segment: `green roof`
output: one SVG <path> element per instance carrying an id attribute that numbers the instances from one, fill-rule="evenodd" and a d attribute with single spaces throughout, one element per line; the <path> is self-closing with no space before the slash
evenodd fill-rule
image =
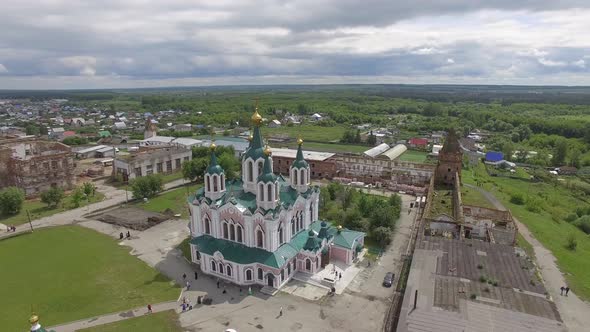
<path id="1" fill-rule="evenodd" d="M 308 237 L 305 244 L 304 243 L 303 249 L 310 251 L 315 251 L 319 250 L 322 244 L 322 239 L 318 238 L 315 233 L 313 229 L 310 229 L 308 233 Z"/>
<path id="2" fill-rule="evenodd" d="M 211 174 L 219 174 L 224 173 L 224 171 L 222 167 L 217 163 L 217 158 L 214 150 L 211 150 L 210 162 L 208 167 L 206 173 Z"/>
<path id="3" fill-rule="evenodd" d="M 277 176 L 273 173 L 269 157 L 268 155 L 265 155 L 264 159 L 264 163 L 263 170 L 262 174 L 258 176 L 258 181 L 265 183 L 271 182 L 275 182 L 277 180 Z"/>
<path id="4" fill-rule="evenodd" d="M 98 133 L 100 137 L 110 137 L 111 135 L 111 133 L 110 132 L 105 130 L 106 131 L 99 131 Z"/>
<path id="5" fill-rule="evenodd" d="M 308 166 L 307 160 L 306 162 L 305 159 L 304 160 L 301 144 L 299 144 L 296 156 L 296 158 L 292 164 L 292 167 L 295 168 L 307 168 Z"/>
<path id="6" fill-rule="evenodd" d="M 349 249 L 353 249 L 353 245 L 358 238 L 364 236 L 364 234 L 365 233 L 356 231 L 345 229 L 343 229 L 339 232 L 335 231 L 333 243 L 336 245 Z"/>
<path id="7" fill-rule="evenodd" d="M 248 149 L 244 153 L 243 158 L 246 159 L 250 157 L 254 160 L 256 160 L 265 156 L 264 152 L 263 141 L 259 126 L 255 125 L 253 130 L 252 141 L 251 139 Z"/>

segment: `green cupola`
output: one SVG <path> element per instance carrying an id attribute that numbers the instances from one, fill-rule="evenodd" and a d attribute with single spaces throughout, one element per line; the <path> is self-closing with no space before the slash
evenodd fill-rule
<path id="1" fill-rule="evenodd" d="M 269 147 L 267 146 L 264 150 L 264 164 L 262 172 L 263 173 L 258 176 L 258 182 L 266 183 L 270 182 L 274 182 L 273 183 L 277 180 L 277 176 L 273 173 L 271 161 L 270 157 L 271 155 L 271 151 Z"/>
<path id="2" fill-rule="evenodd" d="M 215 152 L 216 147 L 215 143 L 212 143 L 210 147 L 211 154 L 210 158 L 210 162 L 208 167 L 206 171 L 207 174 L 220 174 L 224 173 L 224 171 L 222 167 L 217 163 L 217 158 Z"/>
<path id="3" fill-rule="evenodd" d="M 313 230 L 310 229 L 307 240 L 303 247 L 303 249 L 310 251 L 314 251 L 314 252 L 321 248 L 322 239 L 318 238 Z"/>
<path id="4" fill-rule="evenodd" d="M 300 137 L 297 141 L 298 145 L 298 148 L 297 152 L 296 157 L 292 165 L 293 168 L 306 168 L 309 166 L 306 160 L 304 159 L 302 149 L 303 140 Z"/>

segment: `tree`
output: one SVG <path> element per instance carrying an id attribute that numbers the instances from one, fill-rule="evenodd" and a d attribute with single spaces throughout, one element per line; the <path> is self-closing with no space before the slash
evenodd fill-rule
<path id="1" fill-rule="evenodd" d="M 395 214 L 391 207 L 385 206 L 379 206 L 374 208 L 369 219 L 371 228 L 384 227 L 390 228 L 390 229 L 394 227 L 396 219 Z"/>
<path id="2" fill-rule="evenodd" d="M 389 228 L 385 227 L 378 227 L 374 229 L 373 229 L 370 234 L 373 239 L 382 246 L 384 246 L 388 245 L 391 241 L 391 231 Z"/>
<path id="3" fill-rule="evenodd" d="M 512 143 L 508 141 L 507 141 L 502 144 L 501 150 L 504 155 L 504 158 L 507 160 L 511 160 L 512 155 L 514 150 L 514 147 Z"/>
<path id="4" fill-rule="evenodd" d="M 88 197 L 94 196 L 96 192 L 96 186 L 91 182 L 84 182 L 82 186 L 82 190 L 85 196 L 86 195 Z"/>
<path id="5" fill-rule="evenodd" d="M 241 165 L 239 161 L 233 153 L 225 152 L 219 156 L 218 161 L 219 165 L 224 169 L 226 179 L 231 180 L 237 177 L 240 170 Z"/>
<path id="6" fill-rule="evenodd" d="M 189 181 L 193 181 L 203 175 L 208 165 L 207 159 L 203 158 L 193 159 L 189 161 L 185 161 L 182 165 L 182 169 L 183 177 Z"/>
<path id="7" fill-rule="evenodd" d="M 81 205 L 80 204 L 84 198 L 84 191 L 83 187 L 76 187 L 72 193 L 71 196 L 71 201 L 75 208 L 77 208 Z"/>
<path id="8" fill-rule="evenodd" d="M 564 163 L 567 156 L 568 145 L 566 140 L 564 139 L 557 140 L 553 153 L 552 162 L 553 166 L 562 166 Z"/>
<path id="9" fill-rule="evenodd" d="M 0 209 L 2 214 L 6 215 L 17 214 L 21 210 L 25 197 L 24 192 L 20 189 L 16 187 L 8 187 L 0 191 Z"/>
<path id="10" fill-rule="evenodd" d="M 158 193 L 163 190 L 163 181 L 161 176 L 157 175 L 147 175 L 149 176 L 140 177 L 132 180 L 130 185 L 132 193 L 134 198 L 149 198 L 154 197 Z"/>
<path id="11" fill-rule="evenodd" d="M 569 165 L 574 167 L 579 168 L 581 164 L 580 161 L 581 152 L 578 148 L 574 148 L 572 150 L 571 148 L 570 159 Z"/>
<path id="12" fill-rule="evenodd" d="M 64 196 L 64 191 L 60 188 L 56 187 L 52 187 L 52 188 L 46 191 L 42 192 L 40 196 L 43 203 L 47 204 L 49 208 L 55 208 L 62 200 Z"/>

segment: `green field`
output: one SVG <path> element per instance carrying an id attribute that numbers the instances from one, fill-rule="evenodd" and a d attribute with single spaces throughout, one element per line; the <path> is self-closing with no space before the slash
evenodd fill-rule
<path id="1" fill-rule="evenodd" d="M 133 331 L 166 332 L 181 332 L 182 330 L 178 321 L 178 315 L 172 310 L 166 310 L 168 311 L 158 312 L 121 321 L 97 326 L 80 330 L 80 332 L 124 332 Z"/>
<path id="2" fill-rule="evenodd" d="M 151 199 L 146 203 L 140 202 L 136 203 L 135 206 L 146 210 L 161 213 L 170 208 L 175 214 L 178 213 L 182 214 L 182 218 L 188 218 L 187 199 L 187 187 L 184 186 L 179 188 L 166 192 Z M 195 191 L 203 185 L 201 184 L 194 184 L 189 187 L 188 192 L 191 193 Z"/>
<path id="3" fill-rule="evenodd" d="M 27 320 L 32 310 L 40 315 L 45 326 L 50 326 L 99 315 L 125 310 L 152 303 L 174 300 L 178 297 L 179 289 L 167 278 L 138 259 L 130 255 L 128 248 L 119 245 L 110 237 L 79 226 L 64 226 L 38 230 L 33 233 L 19 236 L 0 241 L 0 260 L 2 264 L 2 273 L 0 273 L 0 293 L 2 297 L 0 304 L 0 325 L 4 331 L 25 331 L 28 326 Z"/>
<path id="4" fill-rule="evenodd" d="M 324 152 L 341 153 L 361 153 L 371 148 L 367 146 L 357 145 L 342 144 L 330 143 L 325 143 L 311 142 L 305 141 L 302 146 L 303 150 L 316 151 Z M 297 142 L 293 142 L 289 144 L 288 143 L 287 147 L 295 149 L 297 148 Z"/>
<path id="5" fill-rule="evenodd" d="M 562 186 L 541 182 L 533 182 L 527 179 L 514 179 L 503 177 L 492 177 L 487 175 L 484 166 L 481 164 L 473 170 L 464 170 L 462 174 L 462 182 L 474 184 L 477 180 L 483 183 L 484 188 L 492 193 L 508 208 L 517 219 L 523 223 L 544 246 L 550 250 L 557 259 L 559 268 L 565 275 L 569 286 L 582 298 L 586 300 L 590 299 L 590 240 L 587 235 L 573 225 L 566 222 L 562 219 L 575 210 L 575 208 L 588 205 L 588 203 L 579 199 L 569 190 Z M 532 198 L 540 201 L 542 210 L 538 213 L 528 211 L 525 205 L 518 205 L 510 203 L 510 194 L 521 194 L 526 198 Z M 566 249 L 567 237 L 573 233 L 578 242 L 577 249 L 573 251 Z"/>
<path id="6" fill-rule="evenodd" d="M 294 139 L 301 137 L 306 141 L 314 141 L 327 143 L 336 141 L 337 142 L 342 138 L 344 133 L 348 128 L 343 126 L 324 127 L 308 124 L 297 126 L 283 126 L 276 128 L 262 127 L 262 133 L 264 137 L 276 135 L 286 135 L 291 138 Z"/>
<path id="7" fill-rule="evenodd" d="M 183 178 L 183 173 L 180 171 L 172 173 L 163 175 L 162 174 L 162 179 L 163 183 L 168 183 L 173 181 L 178 180 Z"/>
<path id="8" fill-rule="evenodd" d="M 428 154 L 427 152 L 421 151 L 412 150 L 408 150 L 402 154 L 398 159 L 398 160 L 402 161 L 417 162 L 421 163 L 425 161 Z"/>
<path id="9" fill-rule="evenodd" d="M 74 207 L 71 203 L 70 198 L 66 196 L 58 207 L 52 209 L 48 208 L 46 204 L 37 199 L 29 200 L 25 201 L 20 212 L 18 214 L 10 216 L 0 216 L 0 223 L 8 225 L 19 225 L 28 222 L 27 209 L 30 212 L 31 220 L 35 220 L 58 213 L 73 209 Z M 90 200 L 90 204 L 104 200 L 104 194 L 97 192 Z M 80 205 L 82 207 L 87 205 L 87 201 L 83 200 Z"/>

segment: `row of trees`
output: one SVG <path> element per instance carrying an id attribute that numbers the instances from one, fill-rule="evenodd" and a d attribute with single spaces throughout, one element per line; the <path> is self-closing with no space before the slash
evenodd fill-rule
<path id="1" fill-rule="evenodd" d="M 395 194 L 387 198 L 367 194 L 354 188 L 345 186 L 335 182 L 321 189 L 321 206 L 320 213 L 322 218 L 340 223 L 347 228 L 367 232 L 369 236 L 383 246 L 390 243 L 392 232 L 400 215 L 401 207 L 401 197 Z"/>
<path id="2" fill-rule="evenodd" d="M 193 147 L 192 152 L 192 160 L 184 162 L 182 166 L 183 177 L 191 182 L 201 178 L 204 174 L 210 162 L 210 151 L 208 147 Z M 240 161 L 235 156 L 235 149 L 231 146 L 218 146 L 215 151 L 218 164 L 224 169 L 225 173 L 226 179 L 230 180 L 239 176 L 241 165 Z"/>

